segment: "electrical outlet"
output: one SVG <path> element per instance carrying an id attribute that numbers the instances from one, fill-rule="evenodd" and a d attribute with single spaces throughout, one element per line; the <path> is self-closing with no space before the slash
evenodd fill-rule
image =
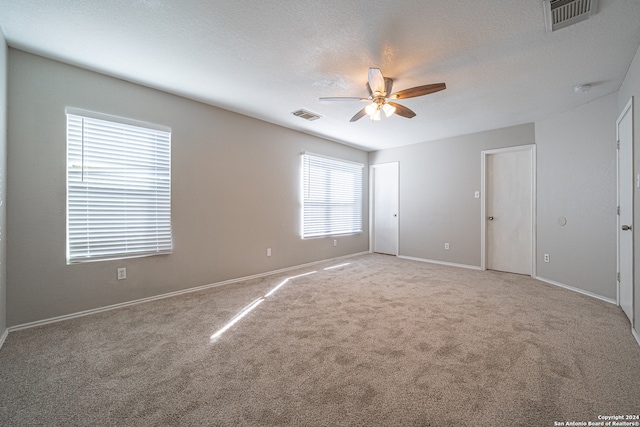
<path id="1" fill-rule="evenodd" d="M 544 254 L 544 262 L 549 263 L 550 261 L 550 255 L 548 254 Z"/>
<path id="2" fill-rule="evenodd" d="M 444 248 L 445 250 L 449 250 L 450 248 L 450 244 L 448 243 L 444 243 Z"/>
<path id="3" fill-rule="evenodd" d="M 337 245 L 337 239 L 334 239 L 333 244 L 334 247 L 338 246 Z"/>
<path id="4" fill-rule="evenodd" d="M 271 255 L 271 248 L 267 248 L 267 256 L 270 257 Z"/>
<path id="5" fill-rule="evenodd" d="M 118 268 L 117 271 L 117 280 L 122 280 L 126 279 L 126 268 Z"/>

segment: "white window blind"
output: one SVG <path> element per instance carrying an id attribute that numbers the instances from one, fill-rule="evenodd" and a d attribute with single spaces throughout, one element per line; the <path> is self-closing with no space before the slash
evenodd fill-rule
<path id="1" fill-rule="evenodd" d="M 303 198 L 302 237 L 306 238 L 362 232 L 362 164 L 339 160 L 304 152 L 302 156 L 303 182 Z"/>
<path id="2" fill-rule="evenodd" d="M 72 263 L 170 253 L 172 249 L 170 177 L 171 172 L 170 159 L 171 134 L 169 128 L 105 116 L 73 109 L 67 109 L 67 262 Z"/>

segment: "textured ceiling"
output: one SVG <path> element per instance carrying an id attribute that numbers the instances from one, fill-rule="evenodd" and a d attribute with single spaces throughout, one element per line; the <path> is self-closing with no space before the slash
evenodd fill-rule
<path id="1" fill-rule="evenodd" d="M 618 90 L 640 41 L 640 0 L 600 0 L 596 14 L 590 19 L 552 33 L 545 32 L 542 0 L 410 0 L 400 1 L 378 0 L 181 1 L 173 0 L 0 0 L 0 26 L 10 46 L 218 106 L 280 125 L 366 149 L 370 151 L 536 121 Z M 447 89 L 436 94 L 400 101 L 418 114 L 413 120 L 396 116 L 373 123 L 366 118 L 352 124 L 348 121 L 365 103 L 320 103 L 319 96 L 367 96 L 365 86 L 368 67 L 379 67 L 385 76 L 394 78 L 394 91 L 430 83 L 446 82 Z M 323 116 L 311 123 L 290 114 L 301 107 Z M 590 93 L 574 94 L 573 86 L 585 83 L 594 84 Z"/>

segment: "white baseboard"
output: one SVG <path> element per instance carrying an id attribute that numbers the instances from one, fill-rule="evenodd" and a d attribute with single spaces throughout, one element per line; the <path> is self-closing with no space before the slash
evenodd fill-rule
<path id="1" fill-rule="evenodd" d="M 8 335 L 9 331 L 9 329 L 5 329 L 2 335 L 1 337 L 0 335 L 0 349 L 1 349 Z"/>
<path id="2" fill-rule="evenodd" d="M 426 259 L 413 257 L 405 256 L 398 255 L 398 258 L 416 261 L 429 263 L 442 265 L 456 267 L 469 269 L 476 270 L 482 270 L 481 267 L 477 266 L 462 264 L 448 262 L 435 260 Z"/>
<path id="3" fill-rule="evenodd" d="M 563 284 L 558 282 L 538 276 L 536 276 L 535 279 L 550 284 L 570 290 L 594 298 L 598 299 L 612 304 L 617 305 L 617 300 L 609 298 L 587 291 L 578 288 Z"/>
<path id="4" fill-rule="evenodd" d="M 269 276 L 289 271 L 319 264 L 367 254 L 370 252 L 362 252 L 354 254 L 312 262 L 267 272 L 200 286 L 144 298 L 83 311 L 55 317 L 17 325 L 9 327 L 5 332 L 4 337 L 6 338 L 7 333 L 31 328 L 48 324 L 85 316 L 143 303 L 154 301 L 217 287 L 223 286 L 240 282 Z"/>
<path id="5" fill-rule="evenodd" d="M 632 325 L 631 331 L 632 329 L 632 333 L 638 344 L 639 346 L 640 344 L 640 334 L 636 331 L 634 327 Z"/>

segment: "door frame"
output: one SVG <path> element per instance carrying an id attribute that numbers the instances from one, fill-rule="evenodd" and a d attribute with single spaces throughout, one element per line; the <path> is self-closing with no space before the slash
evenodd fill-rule
<path id="1" fill-rule="evenodd" d="M 399 161 L 392 162 L 389 162 L 372 165 L 370 165 L 369 172 L 370 181 L 369 190 L 369 252 L 373 254 L 375 246 L 375 233 L 374 224 L 375 216 L 374 208 L 375 180 L 375 168 L 384 165 L 395 164 L 398 177 L 397 178 L 398 185 L 396 191 L 397 196 L 396 199 L 397 224 L 396 237 L 396 252 L 395 256 L 399 256 L 400 243 L 399 239 L 400 217 L 399 205 L 400 191 L 400 178 Z"/>
<path id="2" fill-rule="evenodd" d="M 522 151 L 529 151 L 531 154 L 531 219 L 531 252 L 532 256 L 531 265 L 531 277 L 536 278 L 537 255 L 536 224 L 537 224 L 536 213 L 536 196 L 537 192 L 536 187 L 536 144 L 530 144 L 518 146 L 485 150 L 481 151 L 481 248 L 481 270 L 487 270 L 487 244 L 486 237 L 487 217 L 486 206 L 487 202 L 486 198 L 487 180 L 486 162 L 489 155 Z"/>
<path id="3" fill-rule="evenodd" d="M 616 121 L 616 199 L 618 210 L 616 217 L 617 221 L 616 240 L 617 240 L 616 251 L 616 267 L 617 272 L 616 283 L 616 303 L 621 308 L 620 293 L 620 261 L 621 257 L 620 248 L 621 217 L 619 211 L 620 205 L 620 176 L 620 155 L 618 146 L 619 142 L 619 124 L 628 112 L 630 114 L 631 134 L 631 178 L 632 182 L 631 203 L 630 205 L 632 210 L 631 214 L 633 227 L 634 211 L 634 195 L 635 187 L 638 187 L 638 181 L 634 184 L 634 162 L 633 158 L 634 146 L 634 127 L 633 104 L 633 95 L 623 109 Z M 632 233 L 631 253 L 632 257 L 631 272 L 631 289 L 632 293 L 631 310 L 631 325 L 633 329 L 635 318 L 635 275 L 634 260 L 635 248 L 634 242 L 635 231 L 632 227 Z M 636 179 L 640 180 L 640 176 Z"/>

